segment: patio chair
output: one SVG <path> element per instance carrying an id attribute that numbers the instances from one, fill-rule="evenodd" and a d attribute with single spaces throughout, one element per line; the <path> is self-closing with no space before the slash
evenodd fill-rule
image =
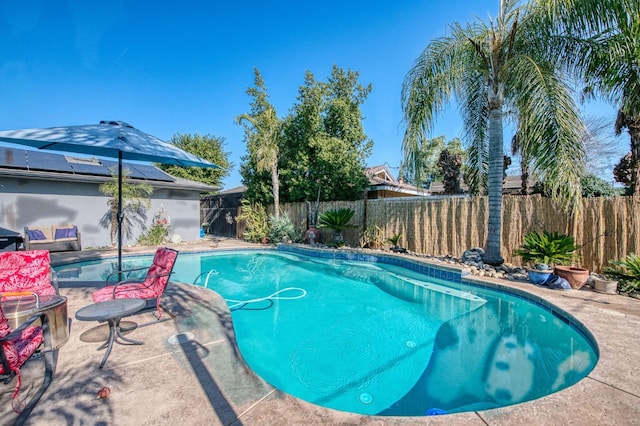
<path id="1" fill-rule="evenodd" d="M 0 293 L 13 293 L 12 298 L 20 295 L 16 293 L 24 292 L 28 295 L 34 294 L 40 296 L 55 295 L 59 294 L 57 278 L 55 272 L 50 266 L 50 258 L 49 251 L 45 250 L 33 250 L 29 251 L 22 251 L 0 252 Z"/>
<path id="2" fill-rule="evenodd" d="M 92 295 L 93 301 L 97 303 L 113 299 L 132 298 L 139 298 L 146 299 L 147 305 L 143 310 L 154 308 L 157 310 L 157 316 L 159 320 L 162 315 L 160 308 L 160 299 L 166 288 L 176 260 L 178 255 L 178 251 L 165 247 L 157 248 L 152 264 L 148 269 L 145 278 L 138 278 L 126 279 L 118 282 L 114 285 L 109 285 L 111 277 L 115 275 L 126 274 L 136 271 L 147 269 L 146 267 L 130 269 L 112 272 L 106 279 L 106 287 L 95 291 Z"/>
<path id="3" fill-rule="evenodd" d="M 16 385 L 11 401 L 12 407 L 19 415 L 15 424 L 23 424 L 52 381 L 55 368 L 55 361 L 48 318 L 45 312 L 35 314 L 13 331 L 10 328 L 9 321 L 5 316 L 0 304 L 0 380 L 7 384 L 16 376 Z M 20 369 L 44 343 L 43 353 L 45 365 L 44 379 L 40 388 L 26 406 L 18 397 L 21 384 L 21 376 Z M 32 324 L 39 319 L 42 325 L 37 327 Z"/>

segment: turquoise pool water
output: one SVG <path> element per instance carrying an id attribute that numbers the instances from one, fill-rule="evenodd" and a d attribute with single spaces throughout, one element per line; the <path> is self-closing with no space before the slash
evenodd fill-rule
<path id="1" fill-rule="evenodd" d="M 221 294 L 229 304 L 240 351 L 251 368 L 276 388 L 310 402 L 335 409 L 364 414 L 419 416 L 441 412 L 459 412 L 498 407 L 531 400 L 573 385 L 591 371 L 597 361 L 596 351 L 588 339 L 561 316 L 519 297 L 461 283 L 459 276 L 448 280 L 429 277 L 401 266 L 352 260 L 322 259 L 281 251 L 243 251 L 239 252 L 181 253 L 176 264 L 173 280 L 204 286 Z M 99 280 L 114 268 L 115 259 L 56 267 L 62 280 Z M 127 267 L 147 265 L 152 257 L 125 258 Z"/>

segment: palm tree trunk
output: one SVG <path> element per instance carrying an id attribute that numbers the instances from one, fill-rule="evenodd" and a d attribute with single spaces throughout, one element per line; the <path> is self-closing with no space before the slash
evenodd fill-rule
<path id="1" fill-rule="evenodd" d="M 277 166 L 271 168 L 272 187 L 272 191 L 274 202 L 274 218 L 279 219 L 280 208 L 279 204 L 279 179 Z"/>
<path id="2" fill-rule="evenodd" d="M 501 224 L 502 202 L 503 176 L 504 161 L 503 156 L 503 138 L 502 109 L 500 101 L 489 102 L 490 106 L 488 128 L 489 139 L 488 156 L 488 198 L 489 204 L 487 237 L 485 254 L 483 258 L 484 262 L 493 265 L 503 264 L 504 260 L 501 255 Z"/>
<path id="3" fill-rule="evenodd" d="M 529 195 L 529 177 L 530 176 L 529 169 L 529 159 L 527 155 L 522 155 L 521 160 L 521 192 L 520 190 L 521 195 Z"/>

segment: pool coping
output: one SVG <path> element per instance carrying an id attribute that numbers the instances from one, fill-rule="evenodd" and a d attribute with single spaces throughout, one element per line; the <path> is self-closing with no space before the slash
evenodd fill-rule
<path id="1" fill-rule="evenodd" d="M 94 423 L 101 419 L 108 423 L 139 424 L 140 420 L 134 413 L 142 409 L 147 423 L 170 424 L 186 419 L 214 424 L 371 424 L 397 425 L 412 424 L 495 425 L 521 423 L 542 424 L 564 424 L 580 422 L 586 424 L 634 424 L 640 416 L 640 376 L 632 360 L 640 357 L 640 301 L 621 296 L 600 294 L 587 289 L 560 291 L 537 287 L 526 283 L 466 275 L 465 280 L 523 291 L 557 307 L 587 326 L 600 346 L 601 352 L 598 363 L 588 376 L 573 386 L 542 398 L 504 408 L 434 417 L 385 417 L 356 415 L 319 407 L 280 392 L 255 379 L 242 379 L 242 375 L 252 375 L 239 366 L 242 360 L 187 372 L 176 382 L 175 370 L 167 373 L 164 368 L 156 371 L 144 384 L 134 378 L 144 378 L 148 361 L 137 359 L 138 351 L 126 354 L 122 348 L 116 348 L 110 358 L 108 371 L 99 374 L 126 373 L 124 388 L 118 390 L 116 384 L 106 381 L 113 389 L 112 396 L 104 402 L 85 402 L 95 399 L 95 395 L 86 397 L 81 384 L 71 386 L 74 379 L 95 376 L 94 358 L 99 357 L 94 347 L 78 340 L 78 329 L 87 324 L 76 324 L 69 343 L 61 351 L 61 372 L 32 414 L 32 424 L 50 423 L 50 414 L 65 407 L 85 407 L 81 410 L 69 408 L 76 423 Z M 191 330 L 197 335 L 207 332 L 193 324 L 189 312 L 195 315 L 204 304 L 216 305 L 217 318 L 223 318 L 224 302 L 212 291 L 202 289 L 195 298 L 182 298 L 193 308 L 162 326 L 146 327 L 138 331 L 149 346 L 156 340 L 165 341 L 167 324 L 174 323 L 173 327 Z M 232 341 L 216 339 L 209 342 L 202 336 L 202 343 L 219 355 L 203 359 L 209 362 L 223 362 L 220 352 L 237 350 Z M 203 376 L 215 379 L 218 398 L 202 395 L 202 380 L 186 388 L 180 386 L 180 381 Z M 71 319 L 75 310 L 90 299 L 90 289 L 63 289 L 75 303 L 68 312 Z M 181 406 L 169 411 L 161 409 L 172 405 L 176 397 L 178 401 L 188 398 L 201 402 L 197 407 Z M 220 244 L 213 247 L 193 246 L 184 251 L 202 251 L 238 248 L 233 241 L 230 245 Z M 154 363 L 174 355 L 161 347 L 152 357 Z M 413 262 L 432 262 L 401 254 L 385 254 L 403 257 Z M 228 379 L 228 371 L 244 372 L 233 380 Z M 238 396 L 244 392 L 254 395 L 246 401 Z M 261 245 L 247 245 L 242 248 L 266 249 Z M 103 414 L 98 411 L 110 402 L 109 410 Z M 73 391 L 65 394 L 64 386 L 69 385 Z M 51 424 L 69 424 L 66 419 Z M 177 290 L 182 290 L 184 285 L 176 285 Z M 231 414 L 224 414 L 229 408 L 231 403 Z M 66 256 L 54 256 L 56 261 Z M 153 405 L 155 410 L 143 409 Z"/>

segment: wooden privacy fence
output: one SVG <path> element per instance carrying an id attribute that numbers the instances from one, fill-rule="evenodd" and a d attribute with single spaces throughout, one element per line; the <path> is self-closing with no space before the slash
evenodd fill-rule
<path id="1" fill-rule="evenodd" d="M 513 256 L 513 252 L 522 244 L 523 236 L 532 231 L 554 231 L 573 236 L 580 247 L 577 265 L 599 272 L 607 265 L 609 260 L 622 258 L 629 253 L 640 253 L 640 197 L 584 198 L 581 217 L 572 216 L 555 206 L 551 200 L 537 195 L 527 196 L 504 196 L 502 214 L 502 254 L 506 262 L 518 265 L 522 264 L 521 258 Z M 484 197 L 460 197 L 433 199 L 417 197 L 413 198 L 364 200 L 320 203 L 319 212 L 342 207 L 352 208 L 355 212 L 352 222 L 357 228 L 344 231 L 345 243 L 353 247 L 361 246 L 362 230 L 375 224 L 382 229 L 384 239 L 402 232 L 401 246 L 417 253 L 460 257 L 466 249 L 485 246 L 487 229 L 488 199 Z M 307 208 L 305 203 L 281 203 L 282 212 L 288 214 L 295 226 L 306 228 Z M 320 237 L 322 241 L 330 241 L 332 230 L 322 229 Z M 243 226 L 238 226 L 238 238 L 242 238 Z"/>

